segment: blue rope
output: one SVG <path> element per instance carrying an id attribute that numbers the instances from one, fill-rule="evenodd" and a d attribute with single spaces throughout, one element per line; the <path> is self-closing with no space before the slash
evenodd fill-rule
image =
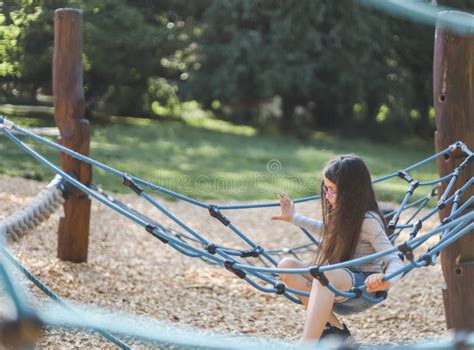
<path id="1" fill-rule="evenodd" d="M 136 317 L 126 317 L 115 314 L 108 314 L 100 310 L 91 312 L 84 307 L 84 313 L 90 316 L 88 321 L 78 320 L 65 312 L 58 312 L 50 307 L 39 312 L 40 317 L 51 327 L 60 328 L 67 327 L 79 329 L 92 329 L 104 327 L 112 332 L 126 336 L 130 336 L 136 339 L 163 344 L 168 348 L 171 343 L 180 348 L 229 349 L 247 349 L 251 350 L 282 349 L 314 349 L 314 347 L 302 347 L 297 344 L 279 341 L 272 341 L 240 336 L 224 336 L 208 332 L 204 333 L 186 329 L 182 329 L 159 324 L 151 326 L 149 320 Z M 419 349 L 458 349 L 460 344 L 464 344 L 468 348 L 474 346 L 474 334 L 467 334 L 452 340 L 437 339 L 435 343 L 427 344 L 426 340 L 418 344 L 407 344 L 399 346 L 391 345 L 390 349 L 406 350 Z M 334 342 L 329 344 L 319 343 L 317 349 L 322 350 L 334 349 Z M 361 349 L 387 349 L 386 344 L 379 347 L 361 347 Z"/>
<path id="2" fill-rule="evenodd" d="M 391 15 L 394 15 L 403 18 L 408 18 L 414 21 L 434 26 L 438 21 L 443 27 L 460 34 L 472 34 L 474 31 L 474 22 L 470 13 L 461 13 L 452 7 L 442 6 L 433 6 L 426 2 L 420 1 L 396 0 L 357 0 L 362 4 L 366 6 L 377 8 Z M 450 11 L 447 15 L 440 17 L 439 13 L 449 11 Z"/>
<path id="3" fill-rule="evenodd" d="M 104 328 L 111 332 L 143 341 L 162 344 L 159 348 L 196 349 L 242 349 L 257 350 L 270 349 L 274 350 L 305 349 L 297 344 L 279 340 L 273 340 L 240 335 L 226 335 L 208 331 L 199 330 L 188 327 L 179 327 L 137 316 L 132 317 L 101 310 L 90 310 L 90 306 L 83 306 L 80 310 L 84 315 L 88 316 L 87 319 L 79 319 L 68 312 L 47 307 L 37 312 L 41 319 L 51 327 L 57 328 L 88 329 L 95 330 Z"/>

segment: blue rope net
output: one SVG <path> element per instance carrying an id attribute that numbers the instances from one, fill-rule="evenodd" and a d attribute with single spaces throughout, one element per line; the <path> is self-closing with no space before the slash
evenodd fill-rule
<path id="1" fill-rule="evenodd" d="M 339 290 L 332 285 L 325 275 L 326 271 L 363 264 L 397 251 L 407 262 L 404 267 L 384 278 L 388 280 L 400 274 L 404 276 L 413 269 L 435 264 L 440 251 L 453 242 L 474 229 L 474 212 L 465 210 L 474 203 L 473 196 L 460 205 L 463 193 L 474 183 L 473 177 L 453 193 L 452 189 L 457 178 L 473 159 L 473 154 L 463 142 L 456 142 L 445 149 L 415 164 L 377 179 L 372 183 L 378 183 L 395 178 L 400 178 L 407 182 L 408 188 L 399 208 L 385 213 L 391 233 L 390 239 L 394 243 L 403 230 L 410 230 L 409 238 L 388 250 L 348 261 L 330 265 L 315 265 L 297 269 L 283 269 L 277 267 L 277 262 L 283 256 L 289 254 L 299 258 L 300 254 L 304 254 L 313 251 L 318 242 L 310 233 L 303 229 L 304 235 L 309 243 L 286 249 L 266 250 L 237 228 L 222 212 L 226 210 L 266 208 L 280 206 L 279 202 L 252 204 L 226 205 L 208 204 L 175 192 L 134 176 L 125 173 L 59 145 L 16 125 L 0 115 L 0 131 L 10 140 L 38 161 L 76 188 L 134 222 L 155 237 L 184 255 L 202 259 L 210 263 L 220 265 L 262 292 L 282 295 L 296 303 L 300 303 L 298 296 L 309 296 L 309 293 L 288 287 L 277 279 L 279 274 L 304 274 L 309 273 L 338 296 L 353 298 L 363 298 L 374 303 L 382 302 L 387 296 L 387 292 L 378 292 L 374 298 L 365 294 L 366 286 L 362 285 L 346 291 Z M 44 144 L 81 161 L 97 167 L 121 179 L 122 183 L 178 225 L 182 231 L 176 230 L 161 224 L 116 199 L 98 186 L 92 185 L 88 187 L 78 181 L 71 175 L 64 172 L 14 135 L 13 132 Z M 213 243 L 181 220 L 150 195 L 149 190 L 159 192 L 207 210 L 212 217 L 219 221 L 247 245 L 249 249 L 240 249 Z M 410 172 L 440 157 L 446 156 L 454 152 L 461 152 L 464 159 L 450 174 L 431 181 L 418 181 L 410 176 Z M 16 261 L 6 249 L 2 248 L 0 253 L 9 260 L 44 292 L 63 307 L 68 314 L 75 311 L 63 304 L 57 296 Z M 420 234 L 423 224 L 447 205 L 451 205 L 451 211 L 439 226 L 425 233 Z M 438 204 L 422 216 L 418 215 L 431 199 L 438 195 L 436 190 L 441 183 L 446 183 L 444 192 L 440 194 Z M 102 328 L 90 327 L 121 348 L 129 349 L 126 344 Z M 439 241 L 415 258 L 414 251 L 434 236 L 439 236 Z M 422 187 L 430 189 L 430 194 L 412 201 L 415 190 Z M 319 199 L 319 195 L 296 199 L 294 203 L 299 203 Z M 410 207 L 414 210 L 403 223 L 400 216 Z M 13 289 L 7 289 L 10 295 L 16 295 Z M 22 303 L 16 302 L 17 307 Z"/>

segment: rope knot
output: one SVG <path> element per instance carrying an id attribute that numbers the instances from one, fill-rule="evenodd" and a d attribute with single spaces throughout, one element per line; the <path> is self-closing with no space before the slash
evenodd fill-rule
<path id="1" fill-rule="evenodd" d="M 358 287 L 353 287 L 350 289 L 350 293 L 351 292 L 355 294 L 355 297 L 353 298 L 360 298 L 362 295 L 362 290 Z"/>
<path id="2" fill-rule="evenodd" d="M 398 249 L 403 255 L 405 257 L 410 261 L 412 262 L 414 260 L 414 256 L 412 248 L 411 248 L 406 241 L 398 246 Z"/>
<path id="3" fill-rule="evenodd" d="M 316 265 L 309 270 L 309 271 L 311 275 L 321 283 L 321 285 L 326 286 L 329 284 L 329 281 L 323 272 L 320 271 L 320 265 Z"/>
<path id="4" fill-rule="evenodd" d="M 213 243 L 212 243 L 207 246 L 206 246 L 205 250 L 207 250 L 210 254 L 215 255 L 216 253 L 217 245 Z"/>
<path id="5" fill-rule="evenodd" d="M 239 278 L 243 279 L 247 276 L 246 275 L 245 271 L 233 267 L 233 266 L 235 263 L 235 261 L 226 260 L 224 263 L 224 267 L 229 271 L 233 273 L 239 277 Z"/>
<path id="6" fill-rule="evenodd" d="M 277 295 L 281 295 L 285 293 L 286 289 L 286 285 L 285 284 L 281 282 L 277 282 L 274 286 L 275 290 L 276 288 L 276 293 Z"/>
<path id="7" fill-rule="evenodd" d="M 426 262 L 426 265 L 424 266 L 428 266 L 431 265 L 433 261 L 433 257 L 429 254 L 425 254 L 420 257 L 419 256 L 418 262 Z"/>
<path id="8" fill-rule="evenodd" d="M 381 291 L 376 291 L 375 294 L 376 298 L 383 298 L 385 300 L 387 298 L 388 294 L 389 293 L 385 290 Z"/>
<path id="9" fill-rule="evenodd" d="M 256 258 L 259 257 L 264 250 L 261 246 L 256 246 L 251 250 L 243 252 L 242 251 L 241 257 L 244 258 L 248 257 L 252 257 Z"/>
<path id="10" fill-rule="evenodd" d="M 136 194 L 141 195 L 141 194 L 144 190 L 136 183 L 130 175 L 126 174 L 124 174 L 122 181 L 123 184 L 133 190 Z"/>
<path id="11" fill-rule="evenodd" d="M 161 241 L 166 244 L 168 243 L 168 240 L 162 237 L 154 231 L 158 229 L 158 227 L 152 224 L 147 224 L 145 227 L 146 231 L 150 233 Z"/>
<path id="12" fill-rule="evenodd" d="M 211 205 L 213 204 L 209 205 L 208 209 L 211 216 L 217 219 L 223 224 L 226 226 L 227 226 L 230 224 L 230 220 L 224 216 L 216 205 Z"/>

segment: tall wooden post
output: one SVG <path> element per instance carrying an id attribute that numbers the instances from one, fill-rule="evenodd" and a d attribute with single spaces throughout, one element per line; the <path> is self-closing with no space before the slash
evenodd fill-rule
<path id="1" fill-rule="evenodd" d="M 54 24 L 53 88 L 55 120 L 60 132 L 59 142 L 64 146 L 85 155 L 89 155 L 90 132 L 89 123 L 84 117 L 85 104 L 83 90 L 83 68 L 82 64 L 83 28 L 82 11 L 75 9 L 59 9 L 55 11 Z M 74 190 L 64 204 L 65 216 L 61 218 L 58 233 L 58 257 L 63 260 L 78 262 L 83 262 L 87 260 L 91 202 L 85 194 L 78 190 Z M 80 162 L 62 153 L 60 159 L 63 170 L 73 175 L 81 182 L 88 185 L 92 178 L 91 166 Z"/>
<path id="2" fill-rule="evenodd" d="M 463 141 L 470 149 L 474 151 L 474 31 L 469 32 L 462 35 L 451 32 L 443 26 L 441 20 L 447 17 L 463 19 L 471 19 L 474 26 L 474 16 L 469 14 L 455 11 L 447 11 L 440 14 L 436 28 L 434 52 L 433 86 L 436 119 L 435 146 L 437 151 L 444 149 L 450 144 L 456 141 Z M 470 232 L 453 244 L 441 252 L 442 268 L 446 284 L 442 289 L 447 327 L 457 329 L 474 330 L 474 232 Z M 441 175 L 445 175 L 453 170 L 461 162 L 460 155 L 455 153 L 450 158 L 438 160 L 438 168 Z M 472 162 L 462 173 L 455 184 L 453 191 L 467 182 L 474 174 L 474 166 Z M 461 203 L 474 194 L 472 186 L 464 192 Z M 451 206 L 447 206 L 440 213 L 440 219 L 446 217 L 451 210 Z M 440 189 L 441 194 L 445 187 L 445 183 Z M 473 211 L 473 207 L 466 209 Z"/>

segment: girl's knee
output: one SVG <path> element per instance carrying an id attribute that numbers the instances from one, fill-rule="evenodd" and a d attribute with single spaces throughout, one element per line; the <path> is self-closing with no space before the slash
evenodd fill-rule
<path id="1" fill-rule="evenodd" d="M 335 269 L 337 270 L 333 270 L 325 272 L 326 277 L 327 277 L 332 285 L 338 289 L 347 290 L 345 289 L 350 289 L 352 286 L 352 278 L 350 274 L 350 272 L 345 269 Z"/>
<path id="2" fill-rule="evenodd" d="M 278 264 L 278 268 L 285 269 L 291 269 L 300 267 L 301 263 L 296 259 L 295 258 L 285 257 Z M 280 274 L 280 277 L 282 281 L 286 283 L 290 283 L 293 279 L 295 275 L 291 274 Z"/>
<path id="3" fill-rule="evenodd" d="M 288 257 L 284 257 L 278 264 L 278 268 L 283 268 L 287 269 L 296 268 L 300 266 L 301 264 L 302 263 L 298 260 L 294 258 Z"/>

